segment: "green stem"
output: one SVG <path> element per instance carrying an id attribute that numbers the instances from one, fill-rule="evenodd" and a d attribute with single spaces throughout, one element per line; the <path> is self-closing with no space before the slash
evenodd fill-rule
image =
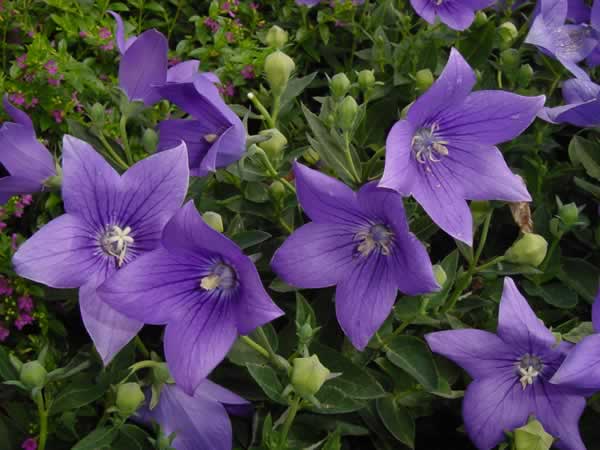
<path id="1" fill-rule="evenodd" d="M 145 345 L 138 335 L 135 338 L 135 344 L 143 355 L 143 357 L 147 359 L 150 358 L 150 353 Z"/>
<path id="2" fill-rule="evenodd" d="M 344 140 L 345 146 L 344 151 L 347 162 L 349 166 L 352 177 L 354 178 L 356 183 L 360 184 L 361 178 L 356 168 L 351 154 L 350 147 L 350 137 L 347 131 L 344 134 Z"/>
<path id="3" fill-rule="evenodd" d="M 112 147 L 108 142 L 101 131 L 97 133 L 97 136 L 103 145 L 109 156 L 124 170 L 128 169 L 129 165 L 116 153 Z"/>
<path id="4" fill-rule="evenodd" d="M 244 342 L 253 349 L 259 353 L 265 358 L 268 360 L 270 359 L 270 355 L 269 353 L 264 347 L 257 343 L 251 338 L 247 336 L 242 335 L 241 337 Z"/>
<path id="5" fill-rule="evenodd" d="M 284 449 L 287 448 L 287 441 L 288 435 L 297 413 L 300 407 L 300 397 L 296 397 L 293 401 L 288 412 L 287 416 L 282 429 L 281 436 L 281 444 L 280 448 Z"/>
<path id="6" fill-rule="evenodd" d="M 127 132 L 127 123 L 128 119 L 127 115 L 123 115 L 120 120 L 120 132 L 124 151 L 129 165 L 133 164 L 133 160 L 130 148 L 129 143 Z"/>
<path id="7" fill-rule="evenodd" d="M 411 325 L 414 319 L 412 318 L 410 319 L 405 321 L 401 323 L 399 327 L 395 329 L 392 333 L 380 341 L 382 348 L 385 348 L 389 343 L 392 340 L 403 332 L 407 327 Z"/>
<path id="8" fill-rule="evenodd" d="M 45 408 L 43 395 L 41 391 L 36 395 L 35 401 L 37 406 L 39 418 L 40 425 L 39 440 L 37 450 L 45 450 L 46 443 L 47 439 L 48 429 L 48 412 Z"/>
<path id="9" fill-rule="evenodd" d="M 273 124 L 272 128 L 277 128 L 277 121 L 280 110 L 281 102 L 281 96 L 279 95 L 275 95 L 273 99 L 273 102 L 271 114 Z"/>
<path id="10" fill-rule="evenodd" d="M 541 271 L 545 272 L 548 265 L 559 243 L 561 238 L 559 237 L 554 237 L 546 256 L 540 268 Z"/>
<path id="11" fill-rule="evenodd" d="M 170 26 L 169 27 L 167 39 L 170 40 L 171 36 L 176 24 L 180 14 L 183 2 L 184 1 L 180 0 L 177 3 L 177 8 L 175 13 L 174 18 Z"/>
<path id="12" fill-rule="evenodd" d="M 279 181 L 286 186 L 295 196 L 296 194 L 296 190 L 295 186 L 290 183 L 289 181 L 284 178 L 280 178 Z"/>
<path id="13" fill-rule="evenodd" d="M 259 100 L 256 95 L 252 93 L 248 93 L 248 98 L 261 114 L 263 119 L 267 124 L 271 128 L 276 128 L 275 123 L 273 119 L 270 114 L 264 106 Z"/>
<path id="14" fill-rule="evenodd" d="M 478 273 L 501 262 L 504 260 L 504 256 L 499 256 L 479 266 L 475 268 L 475 273 Z"/>
<path id="15" fill-rule="evenodd" d="M 474 268 L 477 264 L 481 255 L 487 239 L 491 222 L 493 211 L 492 209 L 487 215 L 484 221 L 481 235 L 479 241 L 478 245 L 471 267 Z"/>

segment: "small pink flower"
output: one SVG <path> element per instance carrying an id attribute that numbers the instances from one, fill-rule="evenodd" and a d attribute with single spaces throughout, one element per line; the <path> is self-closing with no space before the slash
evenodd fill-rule
<path id="1" fill-rule="evenodd" d="M 85 31 L 80 31 L 79 34 L 80 37 L 82 38 L 86 38 L 90 35 Z"/>
<path id="2" fill-rule="evenodd" d="M 18 235 L 15 233 L 13 233 L 11 237 L 11 248 L 13 251 L 13 252 L 17 250 L 18 246 L 17 239 L 18 239 Z"/>
<path id="3" fill-rule="evenodd" d="M 25 313 L 18 315 L 18 317 L 14 323 L 15 327 L 19 330 L 22 330 L 25 326 L 30 324 L 33 323 L 33 319 L 29 314 Z"/>
<path id="4" fill-rule="evenodd" d="M 11 288 L 9 280 L 3 277 L 0 277 L 0 294 L 4 294 L 4 295 L 8 296 L 12 295 L 13 291 L 12 286 Z"/>
<path id="5" fill-rule="evenodd" d="M 8 225 L 4 222 L 0 221 L 0 232 L 4 230 L 7 226 Z"/>
<path id="6" fill-rule="evenodd" d="M 10 333 L 9 329 L 5 328 L 4 326 L 0 325 L 0 342 L 4 342 L 8 337 L 10 334 Z"/>
<path id="7" fill-rule="evenodd" d="M 35 30 L 30 30 L 27 34 L 28 37 L 33 38 L 35 35 Z"/>
<path id="8" fill-rule="evenodd" d="M 221 94 L 221 95 L 226 96 L 233 97 L 235 94 L 235 88 L 231 82 L 228 82 L 227 84 L 219 86 L 218 89 Z"/>
<path id="9" fill-rule="evenodd" d="M 15 207 L 14 216 L 18 218 L 21 218 L 23 215 L 24 211 L 22 205 L 17 204 Z"/>
<path id="10" fill-rule="evenodd" d="M 108 75 L 103 73 L 98 76 L 100 80 L 104 81 L 108 81 L 109 79 Z"/>
<path id="11" fill-rule="evenodd" d="M 10 98 L 13 103 L 17 105 L 23 105 L 25 102 L 25 96 L 21 93 L 15 93 L 10 95 Z"/>
<path id="12" fill-rule="evenodd" d="M 228 43 L 233 43 L 235 40 L 235 36 L 233 32 L 229 31 L 225 33 L 226 41 L 227 39 Z"/>
<path id="13" fill-rule="evenodd" d="M 252 1 L 249 5 L 250 8 L 254 10 L 258 10 L 259 9 L 259 5 L 257 3 L 253 2 Z"/>
<path id="14" fill-rule="evenodd" d="M 100 47 L 101 50 L 104 51 L 112 51 L 114 48 L 114 42 L 112 41 L 108 42 L 108 43 L 101 46 Z"/>
<path id="15" fill-rule="evenodd" d="M 58 66 L 56 61 L 54 60 L 50 60 L 44 64 L 44 68 L 46 69 L 48 73 L 52 74 L 56 74 L 58 70 Z"/>
<path id="16" fill-rule="evenodd" d="M 32 73 L 27 73 L 23 76 L 23 80 L 28 83 L 31 83 L 34 79 L 34 74 Z"/>
<path id="17" fill-rule="evenodd" d="M 21 201 L 22 204 L 27 206 L 31 204 L 33 200 L 33 199 L 32 195 L 28 194 L 26 194 L 22 196 L 20 201 Z"/>
<path id="18" fill-rule="evenodd" d="M 102 27 L 99 31 L 99 37 L 102 39 L 107 39 L 111 38 L 112 34 L 110 30 L 111 29 L 105 28 L 107 27 Z"/>
<path id="19" fill-rule="evenodd" d="M 38 444 L 37 446 L 37 441 L 33 438 L 28 438 L 22 443 L 21 448 L 23 448 L 25 450 L 37 450 Z"/>
<path id="20" fill-rule="evenodd" d="M 242 75 L 244 79 L 254 79 L 255 77 L 254 67 L 251 65 L 246 65 L 241 71 L 241 75 Z"/>
<path id="21" fill-rule="evenodd" d="M 18 302 L 18 304 L 19 310 L 23 311 L 26 313 L 30 313 L 33 309 L 34 306 L 32 298 L 28 295 L 26 295 L 19 297 Z M 17 235 L 12 235 L 15 236 Z"/>
<path id="22" fill-rule="evenodd" d="M 25 69 L 27 66 L 26 62 L 27 58 L 27 54 L 23 54 L 16 58 L 16 62 L 17 66 L 21 69 Z"/>
<path id="23" fill-rule="evenodd" d="M 39 104 L 39 100 L 37 97 L 33 97 L 29 103 L 26 106 L 27 109 L 30 109 L 38 105 Z"/>
<path id="24" fill-rule="evenodd" d="M 64 76 L 65 75 L 61 74 L 57 77 L 49 77 L 48 80 L 48 84 L 52 85 L 53 86 L 60 86 L 61 82 L 64 78 Z"/>
<path id="25" fill-rule="evenodd" d="M 206 18 L 204 21 L 204 25 L 208 27 L 213 33 L 215 33 L 219 30 L 220 26 L 218 22 L 211 18 Z"/>
<path id="26" fill-rule="evenodd" d="M 64 111 L 60 110 L 53 110 L 51 114 L 53 117 L 56 123 L 62 123 L 64 116 Z"/>

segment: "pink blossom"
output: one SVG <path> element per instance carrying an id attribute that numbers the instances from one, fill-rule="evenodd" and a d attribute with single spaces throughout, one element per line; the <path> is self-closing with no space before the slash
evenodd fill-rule
<path id="1" fill-rule="evenodd" d="M 26 194 L 22 196 L 20 201 L 21 201 L 22 204 L 27 206 L 31 204 L 33 200 L 33 199 L 32 195 L 28 194 Z"/>
<path id="2" fill-rule="evenodd" d="M 259 9 L 259 5 L 257 3 L 253 2 L 252 1 L 249 5 L 250 8 L 254 10 L 258 10 Z"/>
<path id="3" fill-rule="evenodd" d="M 89 36 L 89 34 L 85 31 L 81 31 L 80 30 L 79 35 L 81 38 L 85 38 Z"/>
<path id="4" fill-rule="evenodd" d="M 15 206 L 14 216 L 18 218 L 20 218 L 22 217 L 24 212 L 23 207 L 23 206 L 17 203 Z"/>
<path id="5" fill-rule="evenodd" d="M 114 42 L 112 41 L 108 42 L 108 43 L 101 46 L 100 47 L 101 50 L 104 51 L 112 51 L 114 48 Z"/>
<path id="6" fill-rule="evenodd" d="M 25 98 L 23 94 L 21 93 L 15 93 L 10 95 L 10 99 L 14 104 L 19 105 L 23 105 L 25 102 Z"/>
<path id="7" fill-rule="evenodd" d="M 0 342 L 4 342 L 8 337 L 10 334 L 10 333 L 9 329 L 5 328 L 4 326 L 0 325 Z"/>
<path id="8" fill-rule="evenodd" d="M 241 71 L 241 75 L 242 75 L 244 79 L 254 79 L 255 77 L 254 67 L 251 65 L 246 65 Z"/>
<path id="9" fill-rule="evenodd" d="M 62 123 L 64 116 L 64 111 L 60 110 L 53 110 L 51 114 L 53 117 L 56 123 Z"/>
<path id="10" fill-rule="evenodd" d="M 30 30 L 27 34 L 28 37 L 33 38 L 35 35 L 35 30 Z"/>
<path id="11" fill-rule="evenodd" d="M 48 80 L 48 84 L 52 85 L 53 86 L 60 86 L 61 82 L 64 78 L 64 76 L 65 75 L 61 74 L 57 77 L 49 77 Z"/>
<path id="12" fill-rule="evenodd" d="M 14 322 L 15 327 L 19 330 L 22 330 L 25 326 L 30 324 L 33 323 L 33 319 L 29 314 L 25 313 L 23 313 L 18 316 L 18 317 Z"/>
<path id="13" fill-rule="evenodd" d="M 39 100 L 37 97 L 33 97 L 30 102 L 26 105 L 26 108 L 29 109 L 34 107 L 38 105 L 39 104 Z"/>
<path id="14" fill-rule="evenodd" d="M 26 73 L 23 77 L 23 78 L 25 82 L 30 83 L 34 80 L 34 74 L 32 73 Z"/>
<path id="15" fill-rule="evenodd" d="M 221 94 L 222 95 L 232 97 L 235 95 L 235 88 L 231 82 L 228 82 L 227 84 L 219 86 L 218 89 Z"/>
<path id="16" fill-rule="evenodd" d="M 4 222 L 0 221 L 0 231 L 4 230 L 7 226 L 8 225 Z"/>
<path id="17" fill-rule="evenodd" d="M 233 32 L 229 31 L 225 33 L 226 41 L 227 39 L 228 43 L 233 43 L 235 40 L 235 36 Z"/>
<path id="18" fill-rule="evenodd" d="M 56 61 L 54 60 L 50 60 L 44 64 L 44 68 L 51 74 L 56 74 L 58 70 L 58 66 Z"/>
<path id="19" fill-rule="evenodd" d="M 105 28 L 107 27 L 103 27 L 99 30 L 99 34 L 98 34 L 101 39 L 107 39 L 111 38 L 112 34 L 110 30 L 111 29 Z"/>
<path id="20" fill-rule="evenodd" d="M 19 310 L 23 311 L 26 313 L 30 313 L 33 309 L 34 306 L 32 298 L 28 295 L 26 295 L 19 297 L 18 302 L 18 304 Z"/>
<path id="21" fill-rule="evenodd" d="M 13 290 L 10 284 L 9 280 L 3 277 L 0 277 L 0 294 L 6 294 L 4 295 L 10 296 L 13 292 Z"/>
<path id="22" fill-rule="evenodd" d="M 204 25 L 208 27 L 213 33 L 215 33 L 219 30 L 220 26 L 219 23 L 214 20 L 214 19 L 207 17 L 204 21 Z"/>
<path id="23" fill-rule="evenodd" d="M 83 111 L 83 107 L 81 103 L 78 98 L 78 93 L 75 91 L 74 91 L 71 96 L 71 100 L 73 101 L 75 109 L 77 112 L 81 112 Z"/>
<path id="24" fill-rule="evenodd" d="M 18 235 L 15 233 L 13 233 L 11 237 L 11 249 L 14 251 L 16 251 L 18 247 L 17 238 L 18 240 Z"/>
<path id="25" fill-rule="evenodd" d="M 38 444 L 37 446 L 37 441 L 33 438 L 28 438 L 22 443 L 21 448 L 23 448 L 25 450 L 37 450 Z"/>
<path id="26" fill-rule="evenodd" d="M 21 69 L 25 69 L 27 66 L 26 62 L 27 58 L 27 54 L 23 54 L 16 58 L 16 62 L 17 66 Z"/>

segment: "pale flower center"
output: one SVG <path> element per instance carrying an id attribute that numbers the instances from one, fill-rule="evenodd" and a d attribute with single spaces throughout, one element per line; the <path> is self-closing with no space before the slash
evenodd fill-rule
<path id="1" fill-rule="evenodd" d="M 437 134 L 439 127 L 435 122 L 431 127 L 425 127 L 418 129 L 411 141 L 412 149 L 415 155 L 415 158 L 419 163 L 424 164 L 428 161 L 433 162 L 438 162 L 441 160 L 440 156 L 447 156 L 449 152 L 446 146 L 448 142 L 441 139 Z"/>
<path id="2" fill-rule="evenodd" d="M 229 265 L 222 263 L 217 263 L 211 270 L 209 274 L 201 278 L 200 283 L 201 288 L 207 291 L 213 291 L 217 289 L 229 289 L 235 287 L 237 284 L 237 275 L 234 269 Z"/>
<path id="3" fill-rule="evenodd" d="M 394 235 L 385 225 L 379 224 L 375 224 L 364 230 L 358 232 L 353 239 L 356 241 L 360 241 L 355 250 L 362 256 L 367 256 L 374 251 L 378 251 L 382 254 L 386 256 L 390 254 L 392 244 Z"/>
<path id="4" fill-rule="evenodd" d="M 121 229 L 119 226 L 113 225 L 102 235 L 100 243 L 102 248 L 106 254 L 117 259 L 117 265 L 121 267 L 126 257 L 128 248 L 134 243 L 134 239 L 130 234 L 132 230 L 129 226 Z"/>
<path id="5" fill-rule="evenodd" d="M 543 368 L 543 364 L 540 358 L 536 356 L 528 354 L 526 354 L 518 361 L 517 366 L 519 378 L 519 382 L 521 383 L 523 390 L 525 390 L 527 386 L 532 385 L 536 378 L 541 372 Z"/>
<path id="6" fill-rule="evenodd" d="M 218 138 L 218 135 L 213 133 L 211 133 L 203 136 L 206 142 L 213 144 Z"/>

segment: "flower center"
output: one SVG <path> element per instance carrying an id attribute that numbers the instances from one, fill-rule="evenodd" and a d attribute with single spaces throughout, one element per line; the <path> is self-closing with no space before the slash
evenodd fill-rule
<path id="1" fill-rule="evenodd" d="M 382 224 L 376 224 L 369 227 L 368 229 L 360 231 L 355 235 L 354 240 L 360 242 L 355 250 L 363 256 L 367 256 L 375 250 L 386 256 L 390 254 L 391 246 L 394 236 L 388 227 Z"/>
<path id="2" fill-rule="evenodd" d="M 132 229 L 128 226 L 121 228 L 119 226 L 113 225 L 102 235 L 100 244 L 106 254 L 117 259 L 117 263 L 118 267 L 121 267 L 127 254 L 128 247 L 134 243 L 134 239 L 130 234 Z"/>
<path id="3" fill-rule="evenodd" d="M 518 375 L 520 376 L 519 380 L 524 391 L 528 385 L 532 385 L 535 379 L 541 372 L 543 368 L 542 360 L 538 357 L 530 354 L 526 354 L 517 362 Z"/>
<path id="4" fill-rule="evenodd" d="M 217 134 L 211 133 L 203 136 L 204 140 L 209 143 L 211 144 L 215 142 L 218 138 L 219 137 Z"/>
<path id="5" fill-rule="evenodd" d="M 209 274 L 201 278 L 200 283 L 201 288 L 207 291 L 212 291 L 220 288 L 221 290 L 233 288 L 237 285 L 237 275 L 234 269 L 229 265 L 222 263 L 217 263 L 211 270 Z"/>
<path id="6" fill-rule="evenodd" d="M 439 127 L 435 122 L 431 127 L 424 127 L 419 129 L 413 137 L 411 143 L 415 158 L 419 163 L 424 164 L 428 160 L 431 162 L 438 162 L 442 159 L 438 156 L 447 156 L 449 152 L 446 146 L 448 142 L 441 139 L 437 134 Z"/>

